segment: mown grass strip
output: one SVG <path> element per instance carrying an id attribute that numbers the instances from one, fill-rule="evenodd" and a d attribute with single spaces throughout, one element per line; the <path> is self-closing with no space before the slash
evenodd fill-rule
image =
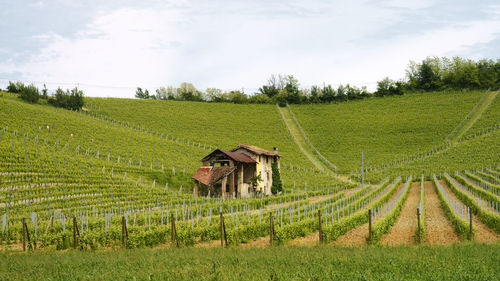
<path id="1" fill-rule="evenodd" d="M 470 129 L 474 124 L 482 115 L 484 111 L 485 111 L 495 98 L 498 92 L 499 91 L 495 91 L 491 92 L 488 89 L 476 105 L 462 121 L 446 138 L 447 141 L 456 141 Z"/>

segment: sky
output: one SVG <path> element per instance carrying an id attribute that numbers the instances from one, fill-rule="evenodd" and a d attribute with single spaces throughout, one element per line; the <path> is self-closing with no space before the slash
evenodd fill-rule
<path id="1" fill-rule="evenodd" d="M 22 81 L 40 86 L 46 84 L 48 89 L 80 87 L 89 96 L 133 98 L 137 87 L 145 88 L 152 92 L 159 87 L 178 86 L 183 82 L 191 82 L 197 89 L 216 88 L 227 90 L 242 90 L 248 94 L 256 93 L 271 74 L 290 74 L 297 78 L 302 87 L 327 84 L 349 84 L 374 90 L 378 81 L 384 78 L 403 79 L 410 61 L 420 61 L 429 56 L 459 56 L 473 59 L 500 58 L 500 2 L 494 1 L 375 0 L 327 1 L 276 1 L 272 0 L 150 1 L 87 0 L 15 1 L 0 0 L 0 87 L 4 89 L 8 81 Z"/>

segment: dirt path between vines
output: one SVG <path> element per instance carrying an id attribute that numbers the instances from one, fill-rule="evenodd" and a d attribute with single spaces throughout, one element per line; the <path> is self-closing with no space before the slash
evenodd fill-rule
<path id="1" fill-rule="evenodd" d="M 483 224 L 477 216 L 473 215 L 472 218 L 472 223 L 474 230 L 475 228 L 474 240 L 479 242 L 488 243 L 495 243 L 500 242 L 500 234 L 497 233 L 492 229 Z M 439 181 L 443 187 L 454 200 L 460 201 L 452 191 L 444 180 Z"/>
<path id="2" fill-rule="evenodd" d="M 265 248 L 270 246 L 270 237 L 268 236 L 264 236 L 266 237 L 261 237 L 257 238 L 254 240 L 247 243 L 243 243 L 238 246 L 241 248 Z"/>
<path id="3" fill-rule="evenodd" d="M 332 245 L 355 246 L 359 246 L 366 245 L 366 237 L 368 236 L 369 226 L 367 222 L 365 224 L 358 226 L 341 236 L 330 244 Z M 392 200 L 400 190 L 404 187 L 404 183 L 401 183 L 397 190 L 393 194 L 389 200 Z M 384 195 L 382 194 L 378 198 Z M 375 201 L 378 199 L 374 200 Z"/>
<path id="4" fill-rule="evenodd" d="M 434 183 L 430 181 L 426 181 L 424 184 L 424 194 L 425 224 L 425 235 L 424 242 L 431 244 L 451 244 L 460 242 L 460 238 L 455 231 L 452 224 L 448 219 L 442 208 L 441 203 L 435 190 Z"/>
<path id="5" fill-rule="evenodd" d="M 414 236 L 416 232 L 417 227 L 417 223 L 416 210 L 418 207 L 420 200 L 420 182 L 415 182 L 411 184 L 409 193 L 408 197 L 403 206 L 400 214 L 394 225 L 391 228 L 389 232 L 381 237 L 381 242 L 382 244 L 394 246 L 395 245 L 409 245 L 415 243 Z"/>

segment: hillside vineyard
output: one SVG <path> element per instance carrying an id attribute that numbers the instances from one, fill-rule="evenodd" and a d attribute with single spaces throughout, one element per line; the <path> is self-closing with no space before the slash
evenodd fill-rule
<path id="1" fill-rule="evenodd" d="M 279 244 L 303 245 L 321 243 L 355 245 L 382 243 L 435 243 L 443 233 L 458 241 L 468 239 L 491 243 L 500 242 L 500 142 L 500 102 L 495 91 L 444 91 L 378 98 L 334 104 L 286 106 L 144 100 L 86 98 L 86 105 L 82 111 L 71 111 L 38 104 L 29 104 L 4 91 L 0 99 L 0 214 L 2 218 L 1 247 L 14 250 L 46 248 L 64 249 L 74 247 L 91 249 L 117 247 L 131 248 L 162 245 L 207 247 L 233 245 L 257 246 Z M 208 194 L 196 197 L 192 176 L 202 164 L 200 160 L 216 149 L 230 150 L 243 142 L 270 150 L 279 146 L 281 176 L 283 191 L 275 196 L 256 192 L 245 198 Z M 421 223 L 417 225 L 416 210 L 407 206 L 417 206 Z"/>

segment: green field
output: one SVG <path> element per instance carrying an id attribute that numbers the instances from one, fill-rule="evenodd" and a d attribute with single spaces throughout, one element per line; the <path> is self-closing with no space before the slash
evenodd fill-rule
<path id="1" fill-rule="evenodd" d="M 439 173 L 495 165 L 500 151 L 494 135 L 486 130 L 498 128 L 499 98 L 494 98 L 491 103 L 464 134 L 460 140 L 442 151 L 443 146 L 449 143 L 445 140 L 468 116 L 485 95 L 485 91 L 442 91 L 444 92 L 412 93 L 402 96 L 394 96 L 333 104 L 293 105 L 291 109 L 311 144 L 342 173 L 359 175 L 361 167 L 361 153 L 364 152 L 364 168 L 368 170 L 366 178 L 375 182 L 386 176 Z M 248 105 L 144 100 L 110 99 L 89 99 L 89 112 L 113 120 L 142 127 L 148 130 L 179 136 L 215 147 L 232 147 L 237 143 L 252 143 L 265 147 L 277 145 L 285 156 L 283 160 L 285 164 L 316 169 L 316 165 L 305 156 L 295 143 L 283 122 L 277 107 L 270 105 Z M 474 154 L 471 161 L 460 164 L 455 162 L 452 155 Z M 469 149 L 479 142 L 493 142 L 493 145 L 486 145 L 480 149 Z M 477 135 L 486 133 L 481 140 L 476 140 Z M 225 118 L 235 112 L 239 112 L 235 117 Z M 443 167 L 447 163 L 451 163 L 451 167 Z"/>
<path id="2" fill-rule="evenodd" d="M 88 111 L 93 114 L 163 134 L 185 139 L 194 142 L 200 142 L 213 148 L 218 147 L 226 149 L 234 148 L 241 143 L 248 143 L 271 150 L 275 145 L 284 156 L 283 161 L 298 166 L 310 167 L 313 165 L 303 157 L 288 133 L 275 105 L 264 105 L 190 102 L 143 100 L 107 98 L 88 98 Z"/>
<path id="3" fill-rule="evenodd" d="M 139 250 L 100 252 L 95 253 L 74 251 L 64 252 L 45 252 L 26 255 L 12 254 L 0 254 L 0 279 L 5 280 L 372 280 L 500 280 L 498 265 L 500 258 L 500 245 L 465 244 L 452 246 L 393 247 L 345 248 L 319 247 L 306 248 L 288 247 L 279 247 L 264 249 L 185 249 Z"/>
<path id="4" fill-rule="evenodd" d="M 291 108 L 312 144 L 330 161 L 346 173 L 351 172 L 359 174 L 361 163 L 361 153 L 364 153 L 365 168 L 369 170 L 367 177 L 377 179 L 384 175 L 431 174 L 483 166 L 496 165 L 500 148 L 495 133 L 488 133 L 480 139 L 466 139 L 452 145 L 444 151 L 437 153 L 441 146 L 448 144 L 446 138 L 472 110 L 485 94 L 485 91 L 449 92 L 414 93 L 401 96 L 378 98 L 347 103 L 324 105 L 296 105 Z M 464 135 L 464 137 L 472 137 L 499 124 L 498 113 L 498 97 L 492 103 Z M 464 159 L 458 164 L 452 155 Z M 432 157 L 420 157 L 431 153 Z M 380 171 L 384 165 L 391 166 Z M 470 160 L 463 155 L 473 156 Z M 478 143 L 485 143 L 479 148 Z M 394 163 L 401 160 L 402 164 Z M 375 169 L 372 174 L 370 169 Z"/>

